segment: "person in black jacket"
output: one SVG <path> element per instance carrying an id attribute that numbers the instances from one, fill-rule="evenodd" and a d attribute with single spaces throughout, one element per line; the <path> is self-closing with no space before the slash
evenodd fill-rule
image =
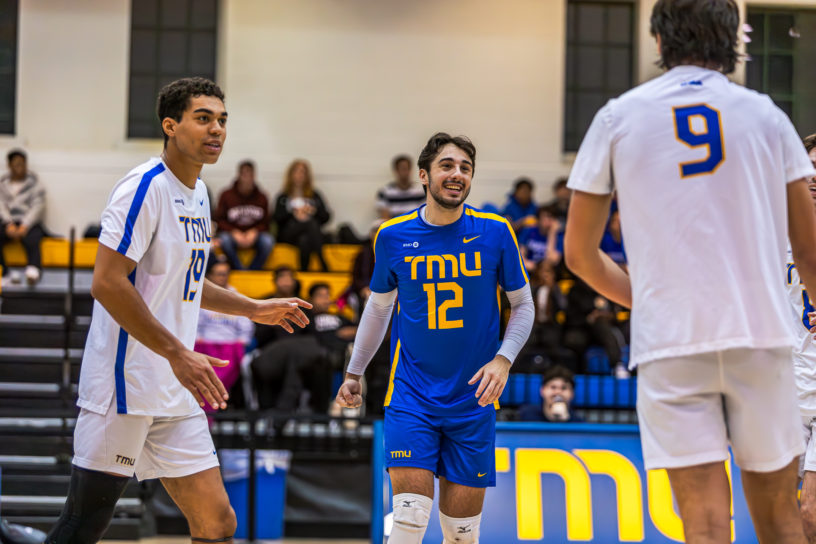
<path id="1" fill-rule="evenodd" d="M 329 221 L 330 214 L 321 196 L 313 187 L 313 178 L 309 163 L 302 159 L 295 159 L 287 169 L 282 190 L 277 196 L 273 217 L 278 225 L 278 238 L 280 242 L 297 246 L 300 251 L 300 270 L 307 270 L 312 253 L 318 255 L 323 272 L 328 270 L 322 253 L 323 236 L 320 227 Z"/>

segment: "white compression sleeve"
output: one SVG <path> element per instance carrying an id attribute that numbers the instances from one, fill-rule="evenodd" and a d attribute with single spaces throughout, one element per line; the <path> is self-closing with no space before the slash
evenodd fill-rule
<path id="1" fill-rule="evenodd" d="M 511 305 L 511 312 L 502 343 L 497 355 L 501 355 L 505 357 L 512 363 L 528 340 L 533 325 L 535 314 L 535 309 L 529 284 L 514 291 L 508 291 L 506 294 Z"/>
<path id="2" fill-rule="evenodd" d="M 396 288 L 390 292 L 384 293 L 371 292 L 367 303 L 363 312 L 355 339 L 352 353 L 347 370 L 349 374 L 362 375 L 382 342 L 387 330 L 397 293 Z"/>

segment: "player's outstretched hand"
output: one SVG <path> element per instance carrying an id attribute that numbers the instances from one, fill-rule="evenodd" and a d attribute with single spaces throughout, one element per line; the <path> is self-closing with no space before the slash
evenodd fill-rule
<path id="1" fill-rule="evenodd" d="M 205 402 L 215 409 L 225 409 L 229 396 L 224 386 L 213 370 L 213 366 L 223 367 L 228 366 L 229 362 L 192 351 L 186 350 L 179 355 L 168 360 L 174 373 L 181 384 L 193 394 L 200 406 L 204 406 Z"/>
<path id="2" fill-rule="evenodd" d="M 260 300 L 256 300 L 256 308 L 251 316 L 251 320 L 258 323 L 270 325 L 279 325 L 289 333 L 293 333 L 293 325 L 303 328 L 309 323 L 309 320 L 300 308 L 312 308 L 311 304 L 299 298 L 272 298 L 274 299 Z"/>
<path id="3" fill-rule="evenodd" d="M 362 385 L 358 379 L 347 377 L 337 393 L 336 401 L 341 407 L 348 408 L 356 408 L 361 406 L 363 400 L 362 393 Z"/>
<path id="4" fill-rule="evenodd" d="M 508 379 L 511 363 L 508 359 L 498 354 L 495 358 L 485 365 L 469 380 L 468 384 L 472 385 L 481 380 L 477 389 L 475 396 L 479 399 L 478 404 L 484 407 L 493 403 L 498 400 L 502 393 Z"/>

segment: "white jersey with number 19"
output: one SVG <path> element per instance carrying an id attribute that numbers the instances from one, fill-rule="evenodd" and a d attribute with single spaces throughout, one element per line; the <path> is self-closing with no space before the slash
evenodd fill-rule
<path id="1" fill-rule="evenodd" d="M 205 185 L 199 179 L 194 190 L 185 186 L 160 159 L 154 158 L 132 170 L 114 188 L 102 216 L 100 243 L 136 262 L 137 266 L 129 278 L 153 315 L 171 333 L 191 350 L 194 344 L 205 269 L 211 240 L 210 207 Z M 192 414 L 200 409 L 192 394 L 182 386 L 173 373 L 168 361 L 129 336 L 98 301 L 94 303 L 92 320 L 81 366 L 78 406 L 99 414 L 105 414 L 111 402 L 116 402 L 117 413 L 159 416 L 179 416 Z"/>
<path id="2" fill-rule="evenodd" d="M 582 143 L 571 174 L 569 188 L 585 192 L 605 195 L 617 190 L 632 287 L 632 364 L 736 348 L 766 349 L 793 345 L 784 283 L 779 272 L 787 244 L 786 184 L 813 175 L 815 171 L 790 120 L 768 97 L 732 83 L 722 73 L 695 66 L 679 66 L 609 102 L 596 115 Z"/>
<path id="3" fill-rule="evenodd" d="M 786 274 L 786 282 L 792 317 L 791 322 L 794 327 L 796 342 L 794 349 L 794 369 L 800 409 L 803 416 L 816 417 L 816 340 L 810 330 L 808 313 L 813 312 L 814 308 L 813 304 L 801 281 L 793 260 L 792 252 L 789 246 L 787 253 Z"/>

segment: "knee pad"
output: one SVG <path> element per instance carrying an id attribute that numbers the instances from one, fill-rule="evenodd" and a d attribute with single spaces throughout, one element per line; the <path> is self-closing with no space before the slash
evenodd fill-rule
<path id="1" fill-rule="evenodd" d="M 454 518 L 447 516 L 440 511 L 439 516 L 444 539 L 443 544 L 478 544 L 480 527 L 481 514 L 472 517 L 464 518 Z"/>
<path id="2" fill-rule="evenodd" d="M 57 524 L 52 528 L 45 540 L 45 544 L 95 544 L 101 539 L 113 516 L 116 503 L 124 491 L 130 478 L 116 476 L 72 466 L 69 494 Z"/>
<path id="3" fill-rule="evenodd" d="M 410 493 L 402 493 L 393 496 L 393 527 L 387 544 L 420 544 L 427 528 L 433 502 L 431 498 L 422 495 Z"/>

